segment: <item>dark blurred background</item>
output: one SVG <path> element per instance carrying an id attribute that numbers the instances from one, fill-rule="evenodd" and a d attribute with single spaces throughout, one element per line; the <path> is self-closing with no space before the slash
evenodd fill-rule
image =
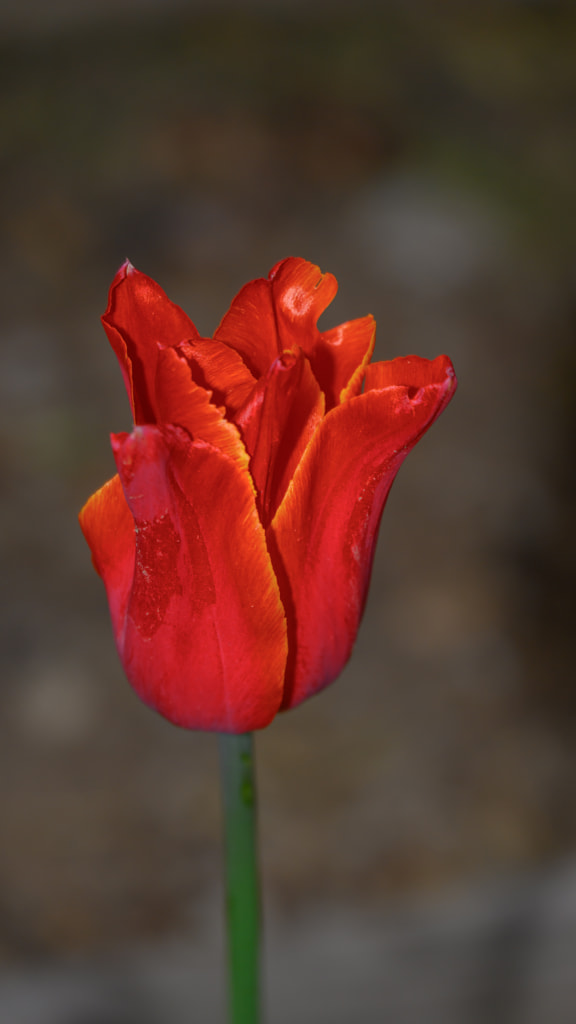
<path id="1" fill-rule="evenodd" d="M 368 609 L 351 663 L 335 686 L 258 735 L 262 854 L 268 934 L 269 1022 L 393 1024 L 569 1024 L 576 1016 L 576 694 L 573 641 L 576 382 L 576 10 L 571 3 L 271 3 L 4 1 L 0 6 L 1 295 L 0 418 L 3 574 L 0 819 L 0 1017 L 9 1024 L 173 1024 L 222 1020 L 221 837 L 215 738 L 176 730 L 140 704 L 126 683 L 115 654 L 104 594 L 76 522 L 77 509 L 114 472 L 108 434 L 131 426 L 120 373 L 99 322 L 112 276 L 125 257 L 157 280 L 206 335 L 212 333 L 239 287 L 287 255 L 303 256 L 337 275 L 341 289 L 322 325 L 373 313 L 378 321 L 377 357 L 450 354 L 461 382 L 456 399 L 404 465 L 385 511 Z"/>

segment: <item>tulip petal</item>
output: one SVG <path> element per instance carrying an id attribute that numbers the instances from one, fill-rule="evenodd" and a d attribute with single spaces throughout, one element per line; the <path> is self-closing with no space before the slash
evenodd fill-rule
<path id="1" fill-rule="evenodd" d="M 326 394 L 328 411 L 334 406 L 360 393 L 365 371 L 374 350 L 376 326 L 373 316 L 369 315 L 362 318 L 347 322 L 320 334 L 312 360 L 315 374 Z"/>
<path id="2" fill-rule="evenodd" d="M 300 259 L 286 259 L 271 270 L 269 277 L 272 284 L 278 333 L 283 348 L 300 346 L 310 361 L 313 372 L 326 398 L 326 407 L 328 411 L 334 406 L 360 392 L 365 369 L 373 353 L 376 328 L 374 318 L 370 316 L 347 322 L 324 332 L 318 330 L 317 321 L 337 293 L 337 280 L 330 274 L 323 274 L 317 266 Z"/>
<path id="3" fill-rule="evenodd" d="M 375 322 L 371 316 L 348 322 L 321 334 L 317 327 L 317 321 L 337 293 L 337 280 L 330 274 L 323 274 L 317 266 L 300 259 L 286 259 L 270 271 L 279 340 L 284 348 L 300 346 L 309 359 L 314 373 L 326 397 L 327 411 L 346 398 L 359 393 L 365 368 L 373 352 L 375 337 Z"/>
<path id="4" fill-rule="evenodd" d="M 123 631 L 117 633 L 117 642 L 126 673 L 141 698 L 175 724 L 194 729 L 241 732 L 263 727 L 275 716 L 282 698 L 287 646 L 285 617 L 258 513 L 250 475 L 219 450 L 203 442 L 194 442 L 178 427 L 145 426 L 113 438 L 113 448 L 126 499 L 134 519 L 136 539 L 134 572 Z"/>
<path id="5" fill-rule="evenodd" d="M 318 267 L 300 258 L 287 258 L 270 270 L 269 279 L 257 279 L 244 286 L 233 301 L 231 307 L 213 337 L 239 352 L 246 364 L 257 377 L 263 376 L 271 364 L 285 350 L 301 346 L 308 356 L 313 350 L 318 334 L 315 322 L 337 292 L 337 282 L 331 274 L 322 274 Z"/>
<path id="6" fill-rule="evenodd" d="M 211 402 L 211 394 L 193 380 L 189 363 L 180 353 L 181 347 L 161 350 L 158 355 L 155 385 L 155 402 L 160 423 L 169 423 L 183 427 L 191 436 L 193 440 L 207 442 L 237 461 L 241 468 L 248 471 L 249 459 L 237 427 L 224 418 L 223 411 Z"/>
<path id="7" fill-rule="evenodd" d="M 371 364 L 367 367 L 364 385 L 364 391 L 377 390 L 392 386 L 403 386 L 414 389 L 419 389 L 428 385 L 436 386 L 443 375 L 454 380 L 453 388 L 447 392 L 445 405 L 452 398 L 456 385 L 454 372 L 451 361 L 446 355 L 439 356 L 434 360 L 427 360 L 417 356 L 410 355 Z M 442 405 L 439 409 L 437 415 L 446 407 Z"/>
<path id="8" fill-rule="evenodd" d="M 375 324 L 371 315 L 323 332 L 318 331 L 317 321 L 337 293 L 337 281 L 331 274 L 323 274 L 317 266 L 300 258 L 287 258 L 271 269 L 268 279 L 253 280 L 239 292 L 215 334 L 215 339 L 238 351 L 246 364 L 257 377 L 262 377 L 281 352 L 299 347 L 307 356 L 317 379 L 326 396 L 327 409 L 360 392 L 365 368 L 373 352 L 375 331 Z"/>
<path id="9" fill-rule="evenodd" d="M 322 273 L 318 266 L 298 258 L 289 258 L 280 262 L 270 271 L 269 278 L 272 288 L 276 313 L 278 320 L 278 331 L 283 349 L 300 345 L 309 356 L 317 337 L 316 323 L 318 319 L 336 295 L 338 287 L 335 277 L 329 273 Z"/>
<path id="10" fill-rule="evenodd" d="M 235 419 L 241 430 L 245 445 L 251 457 L 250 470 L 259 499 L 260 513 L 265 526 L 269 523 L 281 501 L 303 453 L 324 415 L 324 397 L 302 350 L 285 352 L 274 362 L 265 376 L 260 379 L 248 403 L 240 410 Z"/>
<path id="11" fill-rule="evenodd" d="M 223 343 L 210 339 L 200 338 L 191 343 L 185 342 L 179 348 L 189 364 L 195 381 L 213 393 L 213 400 L 218 405 L 224 405 L 231 417 L 247 401 L 255 386 L 256 380 L 238 353 Z"/>
<path id="12" fill-rule="evenodd" d="M 450 361 L 442 356 L 433 362 L 419 359 L 409 369 L 411 384 L 393 383 L 396 363 L 401 380 L 406 368 L 403 359 L 375 373 L 374 380 L 384 376 L 391 382 L 383 388 L 374 388 L 329 411 L 305 453 L 267 534 L 288 620 L 290 652 L 283 707 L 293 707 L 334 680 L 350 656 L 366 599 L 381 512 L 398 469 L 409 451 L 447 403 L 455 390 L 455 380 Z"/>
<path id="13" fill-rule="evenodd" d="M 199 336 L 194 324 L 180 308 L 169 299 L 157 283 L 137 270 L 127 260 L 116 275 L 110 289 L 108 307 L 101 319 L 110 343 L 118 358 L 131 404 L 135 423 L 155 423 L 157 418 L 154 396 L 154 384 L 159 347 L 173 347 L 185 340 L 193 340 Z"/>
<path id="14" fill-rule="evenodd" d="M 117 475 L 99 489 L 85 504 L 79 515 L 80 525 L 91 550 L 94 567 L 103 580 L 106 588 L 112 622 L 115 635 L 122 628 L 134 572 L 135 549 L 134 522 L 126 501 L 119 476 Z"/>
<path id="15" fill-rule="evenodd" d="M 269 281 L 265 279 L 256 279 L 243 287 L 234 299 L 229 310 L 224 317 L 214 334 L 214 340 L 225 345 L 238 353 L 252 374 L 257 378 L 263 375 L 281 352 L 283 347 L 279 342 L 277 332 L 273 296 Z"/>

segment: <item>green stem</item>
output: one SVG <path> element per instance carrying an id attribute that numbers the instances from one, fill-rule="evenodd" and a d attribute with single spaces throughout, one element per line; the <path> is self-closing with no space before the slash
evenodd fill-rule
<path id="1" fill-rule="evenodd" d="M 252 733 L 237 735 L 220 734 L 219 740 L 225 828 L 226 868 L 226 899 L 228 934 L 230 1024 L 258 1024 L 260 1017 L 259 962 L 260 942 L 260 916 L 258 871 L 256 841 L 256 806 L 254 776 Z"/>

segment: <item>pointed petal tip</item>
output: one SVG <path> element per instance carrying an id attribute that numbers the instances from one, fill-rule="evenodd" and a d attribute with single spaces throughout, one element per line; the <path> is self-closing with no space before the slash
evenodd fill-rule
<path id="1" fill-rule="evenodd" d="M 268 280 L 271 281 L 276 278 L 282 267 L 289 264 L 295 265 L 306 262 L 300 257 L 289 256 L 284 258 L 273 265 L 268 274 Z"/>
<path id="2" fill-rule="evenodd" d="M 119 267 L 109 287 L 108 300 L 107 306 L 105 311 L 100 318 L 105 327 L 107 324 L 112 322 L 112 312 L 114 304 L 114 295 L 116 290 L 127 277 L 137 272 L 127 257 Z"/>
<path id="3" fill-rule="evenodd" d="M 130 258 L 126 258 L 119 267 L 113 279 L 110 289 L 110 293 L 112 293 L 113 289 L 122 281 L 126 279 L 128 276 L 138 272 L 129 259 Z"/>

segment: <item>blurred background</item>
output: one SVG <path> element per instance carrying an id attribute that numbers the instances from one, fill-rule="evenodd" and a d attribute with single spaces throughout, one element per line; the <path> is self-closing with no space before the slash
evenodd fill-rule
<path id="1" fill-rule="evenodd" d="M 378 321 L 377 357 L 450 354 L 461 382 L 455 400 L 405 463 L 385 511 L 367 612 L 350 665 L 333 687 L 257 737 L 270 1024 L 379 1024 L 568 1024 L 576 1018 L 576 686 L 574 675 L 576 346 L 576 9 L 570 3 L 522 2 L 460 4 L 225 2 L 3 0 L 0 5 L 1 303 L 0 395 L 3 577 L 0 818 L 0 1017 L 9 1024 L 170 1024 L 224 1020 L 220 812 L 215 738 L 176 730 L 140 704 L 126 683 L 115 653 L 103 589 L 75 520 L 82 503 L 114 470 L 108 434 L 131 426 L 121 375 L 99 321 L 114 272 L 125 257 L 157 280 L 209 336 L 240 286 L 287 255 L 303 256 L 337 275 L 341 289 L 321 326 L 372 313 Z"/>

